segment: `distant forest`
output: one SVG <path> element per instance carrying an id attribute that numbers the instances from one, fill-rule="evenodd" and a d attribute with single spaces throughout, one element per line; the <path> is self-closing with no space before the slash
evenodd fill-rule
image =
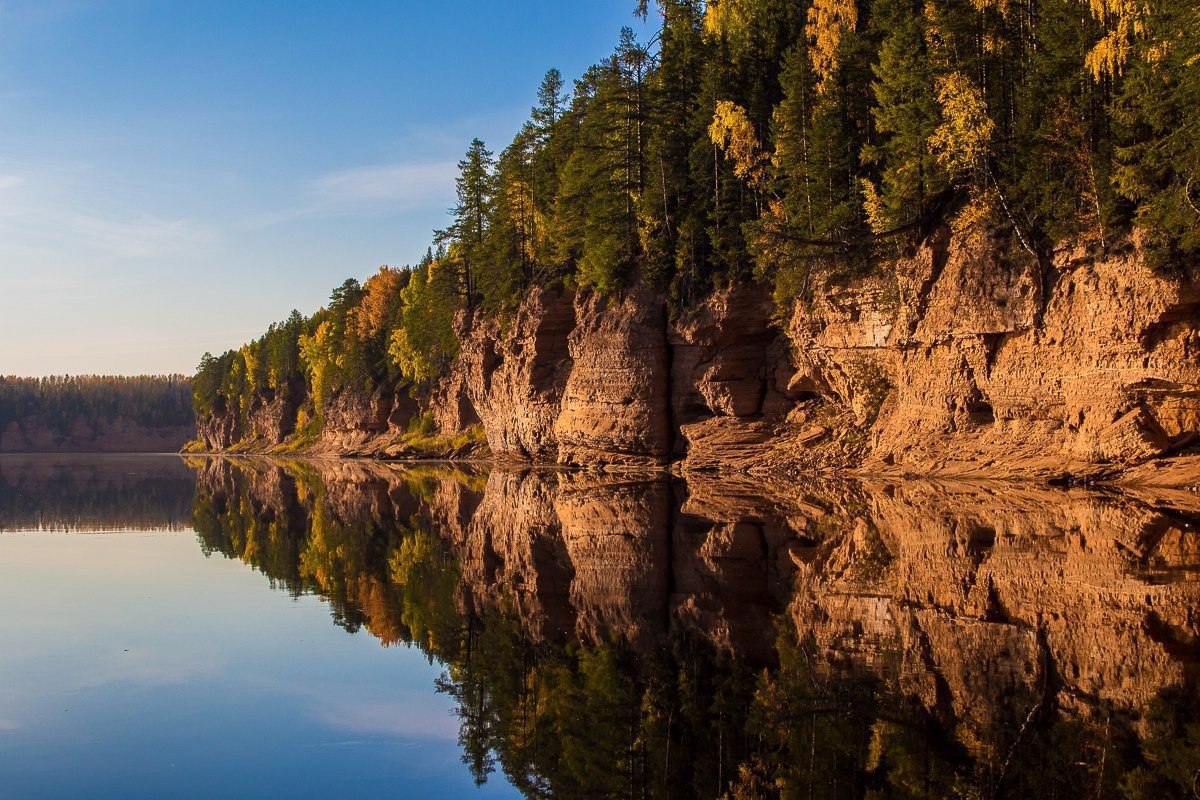
<path id="1" fill-rule="evenodd" d="M 154 376 L 55 376 L 38 378 L 0 377 L 0 436 L 13 422 L 23 426 L 28 420 L 36 420 L 60 439 L 69 439 L 77 420 L 82 419 L 90 426 L 122 420 L 149 430 L 176 429 L 190 427 L 194 418 L 191 407 L 191 379 L 181 375 Z"/>
<path id="2" fill-rule="evenodd" d="M 319 426 L 325 401 L 342 388 L 428 387 L 457 355 L 454 316 L 461 311 L 505 316 L 533 286 L 613 293 L 640 281 L 663 291 L 672 309 L 685 308 L 715 288 L 754 280 L 771 287 L 781 308 L 808 292 L 814 267 L 850 276 L 874 269 L 944 226 L 959 234 L 982 229 L 1007 244 L 1009 258 L 1046 263 L 1062 242 L 1101 253 L 1136 234 L 1150 263 L 1161 269 L 1200 251 L 1200 6 L 1193 0 L 783 0 L 642 0 L 634 13 L 661 19 L 659 31 L 645 43 L 625 28 L 614 51 L 568 87 L 557 70 L 547 72 L 528 121 L 498 154 L 476 138 L 460 163 L 456 207 L 416 266 L 384 269 L 363 284 L 348 279 L 313 317 L 296 313 L 252 343 L 201 362 L 195 382 L 196 410 L 245 412 L 253 396 L 302 391 L 313 401 L 299 427 Z"/>

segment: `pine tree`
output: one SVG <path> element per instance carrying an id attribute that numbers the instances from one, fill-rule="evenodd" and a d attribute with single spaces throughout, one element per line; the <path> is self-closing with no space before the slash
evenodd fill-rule
<path id="1" fill-rule="evenodd" d="M 551 68 L 545 75 L 537 93 L 538 104 L 532 111 L 532 122 L 541 138 L 548 137 L 550 132 L 561 117 L 563 112 L 563 106 L 566 101 L 563 95 L 564 82 L 561 74 L 558 69 Z"/>
<path id="2" fill-rule="evenodd" d="M 494 194 L 493 175 L 493 155 L 478 137 L 471 142 L 464 159 L 458 163 L 460 174 L 456 181 L 457 204 L 453 210 L 453 224 L 437 234 L 438 241 L 453 245 L 448 260 L 457 277 L 457 289 L 469 309 L 474 306 L 478 300 L 479 274 L 486 260 L 486 224 L 489 217 Z"/>
<path id="3" fill-rule="evenodd" d="M 906 0 L 875 0 L 872 9 L 872 25 L 883 34 L 873 86 L 876 107 L 871 109 L 879 139 L 864 151 L 864 159 L 878 170 L 878 186 L 868 177 L 863 178 L 868 216 L 873 229 L 878 233 L 905 226 L 922 218 L 948 185 L 947 176 L 935 158 L 929 141 L 937 125 L 938 107 L 929 55 L 926 51 L 925 17 Z"/>
<path id="4" fill-rule="evenodd" d="M 645 174 L 646 122 L 647 112 L 645 104 L 646 53 L 626 29 L 616 52 L 605 64 L 593 68 L 578 82 L 570 116 L 577 121 L 573 148 L 560 173 L 559 199 L 551 232 L 558 261 L 575 267 L 580 283 L 606 293 L 617 290 L 634 265 L 640 251 L 637 209 Z"/>
<path id="5" fill-rule="evenodd" d="M 494 178 L 495 191 L 487 227 L 487 260 L 490 268 L 479 278 L 480 290 L 486 305 L 493 309 L 502 309 L 515 303 L 520 298 L 522 289 L 541 276 L 538 271 L 538 263 L 545 234 L 545 222 L 538 209 L 535 195 L 537 130 L 531 122 L 525 126 L 498 160 Z"/>
<path id="6" fill-rule="evenodd" d="M 1115 103 L 1115 117 L 1120 133 L 1114 184 L 1122 195 L 1137 204 L 1135 218 L 1157 260 L 1166 261 L 1174 252 L 1200 252 L 1200 61 L 1200 9 L 1191 0 L 1159 0 L 1155 14 L 1142 18 L 1139 29 L 1142 34 L 1134 43 L 1127 60 L 1125 81 Z"/>
<path id="7" fill-rule="evenodd" d="M 639 229 L 644 261 L 642 270 L 650 281 L 667 285 L 676 274 L 695 274 L 698 262 L 704 258 L 702 243 L 690 242 L 681 247 L 681 229 L 700 226 L 695 222 L 705 214 L 702 194 L 689 178 L 689 153 L 696 141 L 706 140 L 706 126 L 699 109 L 700 77 L 704 71 L 707 53 L 702 35 L 702 12 L 699 0 L 659 0 L 658 5 L 662 18 L 657 61 L 649 82 L 648 140 L 646 150 L 646 179 L 639 210 Z"/>

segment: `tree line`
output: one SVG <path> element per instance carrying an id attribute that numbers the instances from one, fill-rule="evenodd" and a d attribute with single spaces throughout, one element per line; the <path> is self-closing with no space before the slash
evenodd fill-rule
<path id="1" fill-rule="evenodd" d="M 99 421 L 110 423 L 122 419 L 149 429 L 189 427 L 194 421 L 191 378 L 180 375 L 117 376 L 82 375 L 78 376 L 22 377 L 0 376 L 0 433 L 12 423 L 34 418 L 47 428 L 69 439 L 73 424 L 81 418 L 92 425 Z"/>
<path id="2" fill-rule="evenodd" d="M 243 408 L 255 392 L 309 388 L 319 417 L 322 401 L 342 387 L 404 384 L 419 391 L 456 356 L 455 313 L 506 314 L 532 286 L 581 288 L 609 294 L 642 280 L 664 291 L 674 309 L 687 306 L 717 287 L 755 280 L 771 286 L 781 307 L 809 291 L 813 267 L 856 274 L 874 269 L 942 225 L 959 232 L 982 229 L 1010 247 L 1011 257 L 1046 264 L 1056 245 L 1069 241 L 1101 253 L 1137 232 L 1150 263 L 1164 269 L 1200 250 L 1200 7 L 1188 0 L 712 0 L 641 0 L 635 14 L 660 18 L 657 33 L 646 43 L 624 28 L 613 52 L 568 86 L 557 69 L 546 73 L 527 122 L 498 154 L 476 138 L 462 158 L 450 220 L 417 266 L 382 270 L 364 284 L 347 280 L 313 318 L 294 314 L 254 343 L 200 363 L 195 404 L 202 414 L 228 401 Z"/>

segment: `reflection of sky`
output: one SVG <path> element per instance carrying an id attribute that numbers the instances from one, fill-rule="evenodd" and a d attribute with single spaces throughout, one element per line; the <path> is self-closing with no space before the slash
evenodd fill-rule
<path id="1" fill-rule="evenodd" d="M 433 691 L 439 670 L 414 649 L 384 647 L 364 632 L 352 636 L 332 623 L 321 600 L 271 591 L 263 578 L 238 562 L 204 557 L 190 533 L 89 535 L 5 534 L 0 544 L 0 797 L 303 797 L 328 796 L 491 797 L 517 794 L 496 774 L 482 790 L 476 790 L 461 759 L 451 701 Z"/>

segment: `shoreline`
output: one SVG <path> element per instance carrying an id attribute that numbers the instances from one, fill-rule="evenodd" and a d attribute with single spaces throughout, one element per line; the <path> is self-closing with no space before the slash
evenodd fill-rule
<path id="1" fill-rule="evenodd" d="M 732 469 L 688 469 L 686 458 L 663 465 L 602 464 L 590 466 L 497 458 L 380 458 L 371 456 L 318 453 L 290 453 L 205 451 L 196 453 L 180 452 L 178 456 L 208 459 L 295 461 L 323 464 L 362 464 L 399 467 L 448 466 L 600 476 L 648 476 L 706 480 L 756 480 L 773 489 L 781 488 L 794 478 L 805 477 L 862 482 L 933 483 L 946 482 L 1014 486 L 1052 490 L 1092 489 L 1125 492 L 1139 490 L 1181 491 L 1200 496 L 1200 454 L 1190 454 L 1157 460 L 1093 476 L 1065 473 L 1051 476 L 1000 470 L 921 473 L 907 470 L 882 470 L 828 467 L 803 470 L 781 477 L 773 477 L 757 472 Z M 1155 480 L 1149 479 L 1144 473 L 1168 473 Z"/>

